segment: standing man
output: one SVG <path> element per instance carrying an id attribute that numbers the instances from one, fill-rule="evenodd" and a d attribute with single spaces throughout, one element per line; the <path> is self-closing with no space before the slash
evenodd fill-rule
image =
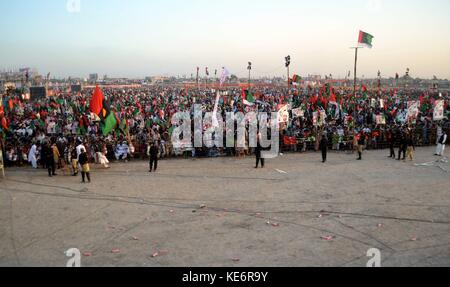
<path id="1" fill-rule="evenodd" d="M 31 164 L 33 169 L 37 169 L 38 168 L 37 163 L 37 146 L 34 142 L 29 152 L 28 156 L 28 160 Z"/>
<path id="2" fill-rule="evenodd" d="M 412 132 L 409 132 L 407 136 L 406 142 L 406 146 L 407 150 L 406 157 L 413 161 L 414 157 L 415 145 L 414 140 L 414 136 Z"/>
<path id="3" fill-rule="evenodd" d="M 448 137 L 445 131 L 443 131 L 441 136 L 438 141 L 438 144 L 435 156 L 444 156 L 446 143 Z"/>
<path id="4" fill-rule="evenodd" d="M 158 157 L 159 149 L 155 141 L 154 143 L 150 143 L 147 148 L 147 155 L 148 155 L 150 159 L 149 166 L 149 172 L 151 173 L 152 171 L 156 172 L 157 171 L 158 161 Z"/>
<path id="5" fill-rule="evenodd" d="M 82 183 L 85 183 L 85 178 L 87 177 L 89 183 L 91 183 L 90 172 L 90 168 L 88 160 L 88 156 L 85 147 L 80 148 L 79 163 L 81 167 Z"/>
<path id="6" fill-rule="evenodd" d="M 327 160 L 328 142 L 328 140 L 326 132 L 324 132 L 322 136 L 322 138 L 320 142 L 320 147 L 322 154 L 322 163 L 325 163 Z"/>
<path id="7" fill-rule="evenodd" d="M 406 158 L 407 144 L 407 138 L 404 131 L 401 131 L 400 142 L 399 152 L 398 157 L 398 161 L 407 159 Z M 402 155 L 403 153 L 403 157 L 401 157 Z"/>
<path id="8" fill-rule="evenodd" d="M 394 146 L 395 146 L 395 135 L 393 130 L 391 129 L 390 128 L 387 132 L 387 138 L 389 145 L 390 150 L 390 154 L 389 158 L 391 158 L 395 159 L 396 157 Z"/>
<path id="9" fill-rule="evenodd" d="M 366 143 L 366 136 L 364 131 L 361 131 L 361 132 L 358 139 L 358 154 L 359 156 L 357 160 L 362 160 L 362 155 L 364 148 L 364 147 Z"/>
<path id="10" fill-rule="evenodd" d="M 55 170 L 56 172 L 56 167 L 53 154 L 53 150 L 50 144 L 51 143 L 46 142 L 43 147 L 42 150 L 42 154 L 41 158 L 45 164 L 46 167 L 48 171 L 48 175 L 49 177 L 56 176 Z"/>
<path id="11" fill-rule="evenodd" d="M 265 166 L 265 160 L 266 159 L 262 158 L 262 147 L 260 143 L 261 139 L 261 133 L 258 133 L 257 144 L 256 148 L 255 149 L 256 161 L 256 165 L 255 169 L 257 169 L 259 165 L 260 161 L 261 163 L 261 168 L 264 168 Z"/>

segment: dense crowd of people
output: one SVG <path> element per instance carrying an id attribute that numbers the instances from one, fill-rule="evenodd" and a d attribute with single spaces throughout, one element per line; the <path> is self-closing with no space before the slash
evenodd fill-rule
<path id="1" fill-rule="evenodd" d="M 216 90 L 180 87 L 154 86 L 127 88 L 104 88 L 102 92 L 105 98 L 101 114 L 91 113 L 90 101 L 95 89 L 88 88 L 79 93 L 62 92 L 53 97 L 25 101 L 18 95 L 10 93 L 4 95 L 0 111 L 2 146 L 6 166 L 20 166 L 30 164 L 35 169 L 41 165 L 48 169 L 49 176 L 53 176 L 59 168 L 65 173 L 78 174 L 80 165 L 83 176 L 90 180 L 88 162 L 94 162 L 108 168 L 111 161 L 125 161 L 148 156 L 152 159 L 149 171 L 156 170 L 158 158 L 178 156 L 192 157 L 230 155 L 241 156 L 253 152 L 260 153 L 260 148 L 249 149 L 247 137 L 244 149 L 234 148 L 198 148 L 174 149 L 171 140 L 171 117 L 180 110 L 192 113 L 194 104 L 201 104 L 204 112 L 210 112 L 215 108 Z M 363 149 L 390 148 L 392 157 L 397 157 L 393 149 L 399 147 L 398 159 L 412 158 L 415 145 L 439 144 L 444 133 L 448 134 L 450 127 L 447 117 L 450 113 L 448 92 L 437 92 L 409 89 L 398 90 L 368 89 L 364 86 L 360 87 L 355 96 L 352 89 L 327 85 L 319 87 L 305 86 L 288 88 L 263 86 L 253 86 L 245 91 L 241 88 L 226 88 L 219 101 L 218 114 L 224 117 L 226 112 L 275 112 L 287 104 L 289 108 L 289 120 L 280 125 L 280 140 L 282 151 L 304 152 L 308 150 L 323 150 L 324 146 L 337 150 L 358 150 L 360 160 Z M 443 101 L 444 118 L 437 121 L 433 118 L 436 101 Z M 115 126 L 105 133 L 105 120 L 110 113 L 114 114 Z M 418 111 L 412 118 L 408 111 L 409 101 L 418 101 Z M 254 101 L 250 104 L 244 104 L 243 95 L 253 94 Z"/>

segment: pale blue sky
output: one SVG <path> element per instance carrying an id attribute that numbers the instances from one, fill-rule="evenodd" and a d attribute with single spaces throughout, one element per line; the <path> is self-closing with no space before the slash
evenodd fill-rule
<path id="1" fill-rule="evenodd" d="M 450 78 L 450 0 L 320 0 L 316 1 L 286 0 L 81 0 L 81 12 L 69 13 L 66 8 L 67 0 L 0 0 L 0 37 L 0 69 L 15 67 L 34 67 L 44 74 L 50 72 L 56 76 L 86 76 L 93 72 L 115 76 L 140 77 L 161 74 L 187 76 L 195 72 L 195 66 L 210 67 L 210 71 L 225 66 L 233 73 L 245 76 L 247 61 L 253 61 L 255 76 L 284 75 L 284 57 L 290 53 L 292 60 L 292 71 L 303 75 L 317 73 L 345 76 L 346 71 L 352 70 L 354 54 L 348 47 L 355 46 L 360 29 L 375 35 L 373 50 L 365 49 L 360 52 L 359 72 L 367 77 L 374 77 L 379 69 L 384 76 L 393 76 L 396 72 L 403 73 L 409 67 L 413 76 Z"/>

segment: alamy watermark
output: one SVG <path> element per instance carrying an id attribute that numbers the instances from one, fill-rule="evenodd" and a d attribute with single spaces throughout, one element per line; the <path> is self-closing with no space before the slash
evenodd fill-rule
<path id="1" fill-rule="evenodd" d="M 69 13 L 79 13 L 81 10 L 81 0 L 67 0 L 66 4 L 66 8 Z"/>
<path id="2" fill-rule="evenodd" d="M 81 253 L 79 249 L 75 248 L 71 248 L 65 252 L 65 255 L 70 258 L 67 262 L 66 265 L 66 267 L 81 267 Z"/>
<path id="3" fill-rule="evenodd" d="M 172 140 L 174 149 L 199 148 L 205 147 L 208 148 L 235 148 L 261 148 L 261 157 L 268 159 L 277 157 L 279 153 L 279 129 L 278 112 L 271 113 L 270 119 L 268 113 L 259 113 L 251 112 L 245 114 L 241 112 L 236 113 L 232 112 L 227 112 L 225 125 L 222 116 L 217 115 L 213 112 L 203 112 L 201 105 L 194 105 L 193 120 L 189 112 L 179 112 L 173 115 L 171 123 L 173 127 Z M 194 123 L 194 129 L 192 129 L 192 119 Z M 224 136 L 226 137 L 224 142 Z"/>
<path id="4" fill-rule="evenodd" d="M 372 248 L 367 251 L 367 257 L 369 257 L 371 258 L 367 263 L 366 267 L 381 267 L 381 252 L 379 249 L 375 248 Z"/>

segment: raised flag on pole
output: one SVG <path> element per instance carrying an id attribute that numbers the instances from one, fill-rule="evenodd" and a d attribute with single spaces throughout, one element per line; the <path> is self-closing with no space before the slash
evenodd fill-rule
<path id="1" fill-rule="evenodd" d="M 230 77 L 230 74 L 228 70 L 224 67 L 222 71 L 222 74 L 220 80 L 220 86 L 222 86 L 225 82 L 228 77 Z"/>
<path id="2" fill-rule="evenodd" d="M 105 99 L 105 98 L 101 90 L 97 85 L 96 88 L 94 90 L 92 98 L 90 102 L 90 111 L 95 114 L 98 115 L 102 112 L 103 108 L 103 102 Z"/>
<path id="3" fill-rule="evenodd" d="M 118 121 L 114 112 L 111 112 L 107 118 L 106 117 L 105 123 L 102 128 L 103 135 L 106 136 L 110 133 L 115 130 L 118 124 Z"/>
<path id="4" fill-rule="evenodd" d="M 255 100 L 253 94 L 248 90 L 244 90 L 243 88 L 242 92 L 242 96 L 244 105 L 251 106 L 253 106 L 255 104 Z"/>
<path id="5" fill-rule="evenodd" d="M 369 48 L 372 48 L 372 41 L 374 37 L 366 32 L 360 31 L 359 33 L 358 44 L 361 46 Z"/>

